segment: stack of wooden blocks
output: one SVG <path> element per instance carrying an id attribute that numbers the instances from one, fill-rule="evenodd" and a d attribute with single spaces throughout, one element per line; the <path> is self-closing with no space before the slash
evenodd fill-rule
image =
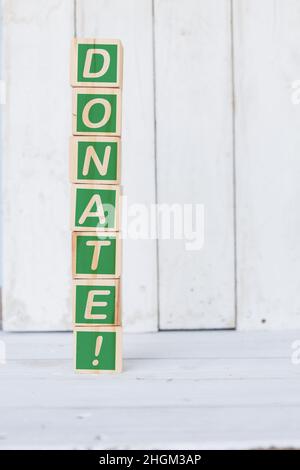
<path id="1" fill-rule="evenodd" d="M 70 146 L 70 164 L 72 188 L 72 265 L 73 287 L 73 316 L 75 335 L 75 368 L 77 372 L 90 373 L 120 372 L 122 367 L 121 334 L 120 289 L 121 244 L 119 235 L 120 225 L 120 203 L 121 107 L 122 69 L 123 54 L 122 45 L 119 40 L 74 39 L 72 44 L 71 63 L 71 84 L 73 88 L 73 112 L 72 134 Z"/>

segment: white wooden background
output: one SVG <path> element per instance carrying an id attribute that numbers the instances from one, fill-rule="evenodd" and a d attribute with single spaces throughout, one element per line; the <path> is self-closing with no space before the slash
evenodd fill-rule
<path id="1" fill-rule="evenodd" d="M 69 50 L 71 37 L 118 37 L 123 41 L 125 50 L 124 83 L 122 184 L 129 203 L 202 203 L 205 207 L 205 244 L 200 252 L 188 252 L 181 241 L 124 241 L 123 294 L 123 318 L 127 331 L 154 331 L 158 329 L 239 328 L 300 328 L 300 108 L 291 103 L 291 83 L 300 78 L 300 0 L 284 0 L 2 0 L 3 18 L 2 71 L 7 87 L 6 105 L 1 107 L 4 122 L 2 167 L 3 179 L 3 306 L 4 328 L 8 330 L 65 330 L 71 327 L 70 298 L 70 232 L 69 228 L 70 186 L 68 179 L 68 139 L 71 132 L 71 92 L 69 84 Z"/>

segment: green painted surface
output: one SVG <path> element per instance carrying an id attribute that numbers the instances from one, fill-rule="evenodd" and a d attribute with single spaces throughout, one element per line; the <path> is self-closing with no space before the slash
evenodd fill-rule
<path id="1" fill-rule="evenodd" d="M 117 45 L 113 44 L 109 45 L 103 44 L 78 44 L 78 54 L 77 77 L 77 81 L 85 83 L 89 82 L 100 83 L 110 83 L 114 84 L 117 80 Z M 104 75 L 100 77 L 88 78 L 83 77 L 83 73 L 86 57 L 87 51 L 91 49 L 101 49 L 105 50 L 109 53 L 110 59 L 109 67 L 107 71 Z M 89 72 L 95 73 L 102 69 L 103 64 L 104 60 L 102 55 L 98 54 L 93 54 L 91 65 Z"/>
<path id="2" fill-rule="evenodd" d="M 78 370 L 82 369 L 93 370 L 115 370 L 116 366 L 116 332 L 103 332 L 77 331 L 76 336 L 77 336 L 76 347 L 76 369 Z M 98 337 L 102 337 L 102 342 L 99 355 L 95 356 L 97 339 Z M 92 364 L 96 359 L 97 363 Z"/>
<path id="3" fill-rule="evenodd" d="M 93 236 L 81 235 L 77 235 L 76 258 L 76 274 L 89 274 L 112 275 L 116 275 L 116 238 L 113 236 L 101 236 L 97 235 Z M 100 252 L 99 261 L 95 270 L 91 269 L 94 251 L 94 247 L 86 245 L 88 241 L 97 241 L 101 240 L 110 242 L 109 246 L 102 246 Z"/>
<path id="4" fill-rule="evenodd" d="M 116 124 L 117 114 L 117 95 L 113 94 L 103 94 L 99 93 L 91 94 L 77 93 L 77 106 L 76 129 L 77 132 L 82 132 L 105 133 L 103 132 L 111 133 L 115 133 L 117 128 L 117 122 Z M 103 99 L 109 102 L 111 109 L 110 119 L 101 126 L 93 127 L 86 126 L 82 118 L 83 111 L 85 107 L 90 101 L 98 98 Z M 103 119 L 105 112 L 104 106 L 100 103 L 96 103 L 91 107 L 88 115 L 91 123 L 95 124 L 99 122 Z"/>
<path id="5" fill-rule="evenodd" d="M 77 175 L 77 179 L 82 180 L 93 180 L 97 181 L 116 180 L 117 178 L 117 168 L 118 150 L 118 146 L 117 142 L 97 142 L 89 141 L 91 142 L 81 141 L 83 142 L 78 141 L 78 146 L 77 153 L 78 151 Z M 86 156 L 87 150 L 89 147 L 93 147 L 97 156 L 103 165 L 105 152 L 109 147 L 110 149 L 108 165 L 106 175 L 101 175 L 98 170 L 96 165 L 93 159 L 91 159 L 88 169 L 88 172 L 85 176 L 83 173 L 84 164 Z"/>
<path id="6" fill-rule="evenodd" d="M 115 224 L 116 204 L 116 189 L 98 189 L 76 188 L 75 217 L 75 227 L 96 228 L 104 228 L 113 229 Z M 85 218 L 85 220 L 80 222 L 81 217 L 94 195 L 99 196 L 98 202 L 101 207 L 102 205 L 105 218 L 103 221 L 99 217 L 91 216 Z M 88 211 L 93 214 L 93 213 L 97 212 L 97 205 L 95 201 Z"/>
<path id="7" fill-rule="evenodd" d="M 81 324 L 85 323 L 88 324 L 108 324 L 113 325 L 115 321 L 115 300 L 116 290 L 115 286 L 80 285 L 76 285 L 75 320 L 76 323 Z M 109 291 L 109 294 L 101 295 L 93 294 L 93 302 L 106 302 L 108 306 L 93 306 L 91 310 L 91 315 L 100 315 L 98 314 L 106 315 L 106 319 L 95 319 L 85 318 L 85 314 L 88 297 L 90 291 Z"/>

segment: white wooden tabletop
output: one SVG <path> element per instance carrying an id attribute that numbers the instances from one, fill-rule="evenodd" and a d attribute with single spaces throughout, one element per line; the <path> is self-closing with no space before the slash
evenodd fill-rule
<path id="1" fill-rule="evenodd" d="M 300 337 L 300 331 L 266 332 L 210 331 L 206 332 L 172 332 L 124 335 L 124 374 L 111 376 L 75 375 L 72 368 L 72 335 L 67 333 L 1 333 L 0 338 L 6 349 L 6 364 L 0 365 L 0 448 L 81 448 L 85 449 L 138 448 L 215 448 L 300 447 L 300 366 L 291 363 L 292 343 Z"/>

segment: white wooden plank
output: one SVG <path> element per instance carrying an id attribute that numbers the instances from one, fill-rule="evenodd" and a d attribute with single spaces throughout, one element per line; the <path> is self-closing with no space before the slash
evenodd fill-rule
<path id="1" fill-rule="evenodd" d="M 173 333 L 146 334 L 141 335 L 131 334 L 124 335 L 124 367 L 125 373 L 113 380 L 130 381 L 136 379 L 173 380 L 236 380 L 268 378 L 272 380 L 278 380 L 286 377 L 298 379 L 299 369 L 291 362 L 291 357 L 294 350 L 292 346 L 296 339 L 300 337 L 300 332 L 286 332 L 271 333 L 259 332 L 248 334 L 241 332 L 212 332 L 208 335 L 203 332 L 191 333 Z M 34 375 L 35 379 L 51 376 L 52 380 L 66 381 L 77 380 L 72 367 L 72 334 L 13 334 L 7 335 L 1 334 L 0 339 L 6 346 L 7 366 L 0 368 L 0 381 L 15 377 L 18 381 L 21 376 L 29 379 Z"/>
<path id="2" fill-rule="evenodd" d="M 152 5 L 151 0 L 112 0 L 108 2 L 103 0 L 77 0 L 77 37 L 97 37 L 120 38 L 124 47 L 123 115 L 122 152 L 122 178 L 123 192 L 127 199 L 127 204 L 148 204 L 155 203 L 154 136 L 153 62 L 152 47 Z M 127 330 L 134 331 L 155 331 L 157 327 L 157 290 L 156 267 L 156 240 L 134 240 L 124 239 L 123 244 L 123 265 L 122 278 L 123 300 L 123 322 Z M 126 210 L 126 202 L 124 201 L 123 214 Z"/>
<path id="3" fill-rule="evenodd" d="M 150 380 L 153 386 L 161 381 L 178 382 L 186 381 L 190 383 L 204 381 L 214 381 L 217 387 L 223 381 L 242 381 L 268 379 L 276 386 L 277 382 L 283 379 L 291 379 L 299 381 L 299 367 L 295 367 L 290 358 L 263 358 L 263 360 L 255 358 L 207 358 L 203 359 L 185 358 L 158 358 L 130 358 L 124 357 L 123 374 L 118 380 L 123 383 L 139 380 Z M 45 380 L 50 376 L 53 383 L 58 387 L 61 382 L 64 386 L 75 381 L 71 358 L 48 358 L 8 360 L 7 366 L 2 375 L 0 371 L 0 384 L 10 379 L 20 383 L 24 380 L 28 383 L 31 379 L 38 380 Z"/>
<path id="4" fill-rule="evenodd" d="M 157 408 L 133 409 L 119 408 L 115 414 L 111 409 L 92 410 L 83 405 L 77 409 L 15 409 L 1 410 L 0 437 L 0 449 L 18 449 L 22 448 L 41 449 L 196 449 L 227 449 L 268 448 L 272 447 L 285 448 L 300 448 L 300 408 L 271 407 L 211 408 Z"/>
<path id="5" fill-rule="evenodd" d="M 300 196 L 299 175 L 300 171 L 299 158 L 300 143 L 299 122 L 299 108 L 291 103 L 291 84 L 299 78 L 300 4 L 295 0 L 289 0 L 285 2 L 234 0 L 234 32 L 236 100 L 236 158 L 237 180 L 237 233 L 238 329 L 298 328 L 300 324 L 300 257 L 299 232 L 300 228 L 299 205 Z"/>
<path id="6" fill-rule="evenodd" d="M 44 409 L 55 408 L 59 409 L 74 408 L 85 406 L 90 409 L 117 408 L 178 407 L 219 407 L 262 406 L 283 406 L 300 407 L 300 381 L 290 377 L 274 380 L 263 378 L 256 380 L 252 378 L 235 380 L 200 380 L 191 382 L 190 380 L 176 380 L 176 375 L 158 381 L 152 378 L 142 379 L 137 375 L 135 380 L 125 380 L 119 375 L 115 377 L 107 376 L 102 380 L 97 379 L 93 374 L 89 379 L 79 378 L 74 372 L 74 379 L 66 381 L 53 380 L 51 376 L 46 380 L 38 379 L 34 380 L 32 377 L 1 381 L 1 398 L 0 409 L 11 408 L 40 408 Z M 71 370 L 71 360 L 68 368 Z"/>
<path id="7" fill-rule="evenodd" d="M 185 0 L 155 1 L 156 95 L 157 135 L 158 201 L 162 203 L 202 203 L 205 209 L 205 241 L 202 251 L 186 251 L 183 241 L 167 241 L 159 242 L 160 324 L 161 329 L 231 328 L 235 325 L 234 302 L 233 172 L 232 137 L 232 111 L 230 17 L 230 2 L 226 0 Z"/>
<path id="8" fill-rule="evenodd" d="M 70 39 L 73 33 L 73 0 L 20 1 L 8 0 L 3 2 L 4 17 L 3 34 L 3 68 L 7 91 L 6 104 L 3 108 L 4 125 L 3 172 L 3 236 L 4 240 L 3 261 L 3 325 L 6 330 L 42 330 L 69 329 L 71 324 L 70 303 L 70 242 L 69 211 L 70 201 L 68 175 L 68 145 L 71 117 L 69 75 L 69 57 Z"/>
<path id="9" fill-rule="evenodd" d="M 286 345 L 300 333 L 296 332 L 219 332 L 167 333 L 136 335 L 125 335 L 125 356 L 139 352 L 142 344 L 149 355 L 149 359 L 130 359 L 131 367 L 120 376 L 82 376 L 72 373 L 71 360 L 66 358 L 69 350 L 65 348 L 59 359 L 55 358 L 53 352 L 60 350 L 63 344 L 70 345 L 71 334 L 1 334 L 0 338 L 7 346 L 8 363 L 0 367 L 1 393 L 0 448 L 91 448 L 95 449 L 126 448 L 207 448 L 300 447 L 300 385 L 297 375 L 298 368 L 288 363 L 288 355 L 284 360 L 270 359 L 269 354 L 277 349 L 280 354 L 285 353 Z M 210 348 L 210 354 L 218 354 L 209 365 L 207 360 L 193 360 L 191 355 L 184 359 L 180 354 L 175 357 L 172 345 L 179 344 L 184 337 L 181 352 L 192 346 L 197 355 L 196 345 L 205 350 L 205 340 L 214 344 L 214 350 Z M 156 349 L 165 350 L 171 345 L 170 359 L 154 361 Z M 229 342 L 235 357 L 223 358 Z M 33 355 L 30 360 L 22 359 L 31 345 Z M 247 345 L 257 343 L 261 357 L 255 357 L 255 349 Z M 243 355 L 242 340 L 250 357 L 241 359 Z M 276 362 L 282 378 L 275 380 Z M 12 351 L 18 360 L 11 360 Z"/>
<path id="10" fill-rule="evenodd" d="M 179 336 L 177 332 L 161 332 L 157 334 L 124 334 L 124 359 L 136 359 L 156 360 L 169 359 L 221 359 L 244 359 L 248 358 L 265 359 L 290 359 L 294 350 L 293 343 L 300 340 L 300 330 L 292 331 L 257 331 L 249 333 L 245 331 L 212 331 L 208 334 L 204 332 L 180 332 Z M 16 361 L 36 360 L 35 358 L 56 360 L 71 359 L 73 354 L 72 343 L 73 339 L 72 334 L 59 333 L 27 334 L 12 333 L 8 334 L 0 334 L 0 340 L 5 342 L 8 360 Z"/>

